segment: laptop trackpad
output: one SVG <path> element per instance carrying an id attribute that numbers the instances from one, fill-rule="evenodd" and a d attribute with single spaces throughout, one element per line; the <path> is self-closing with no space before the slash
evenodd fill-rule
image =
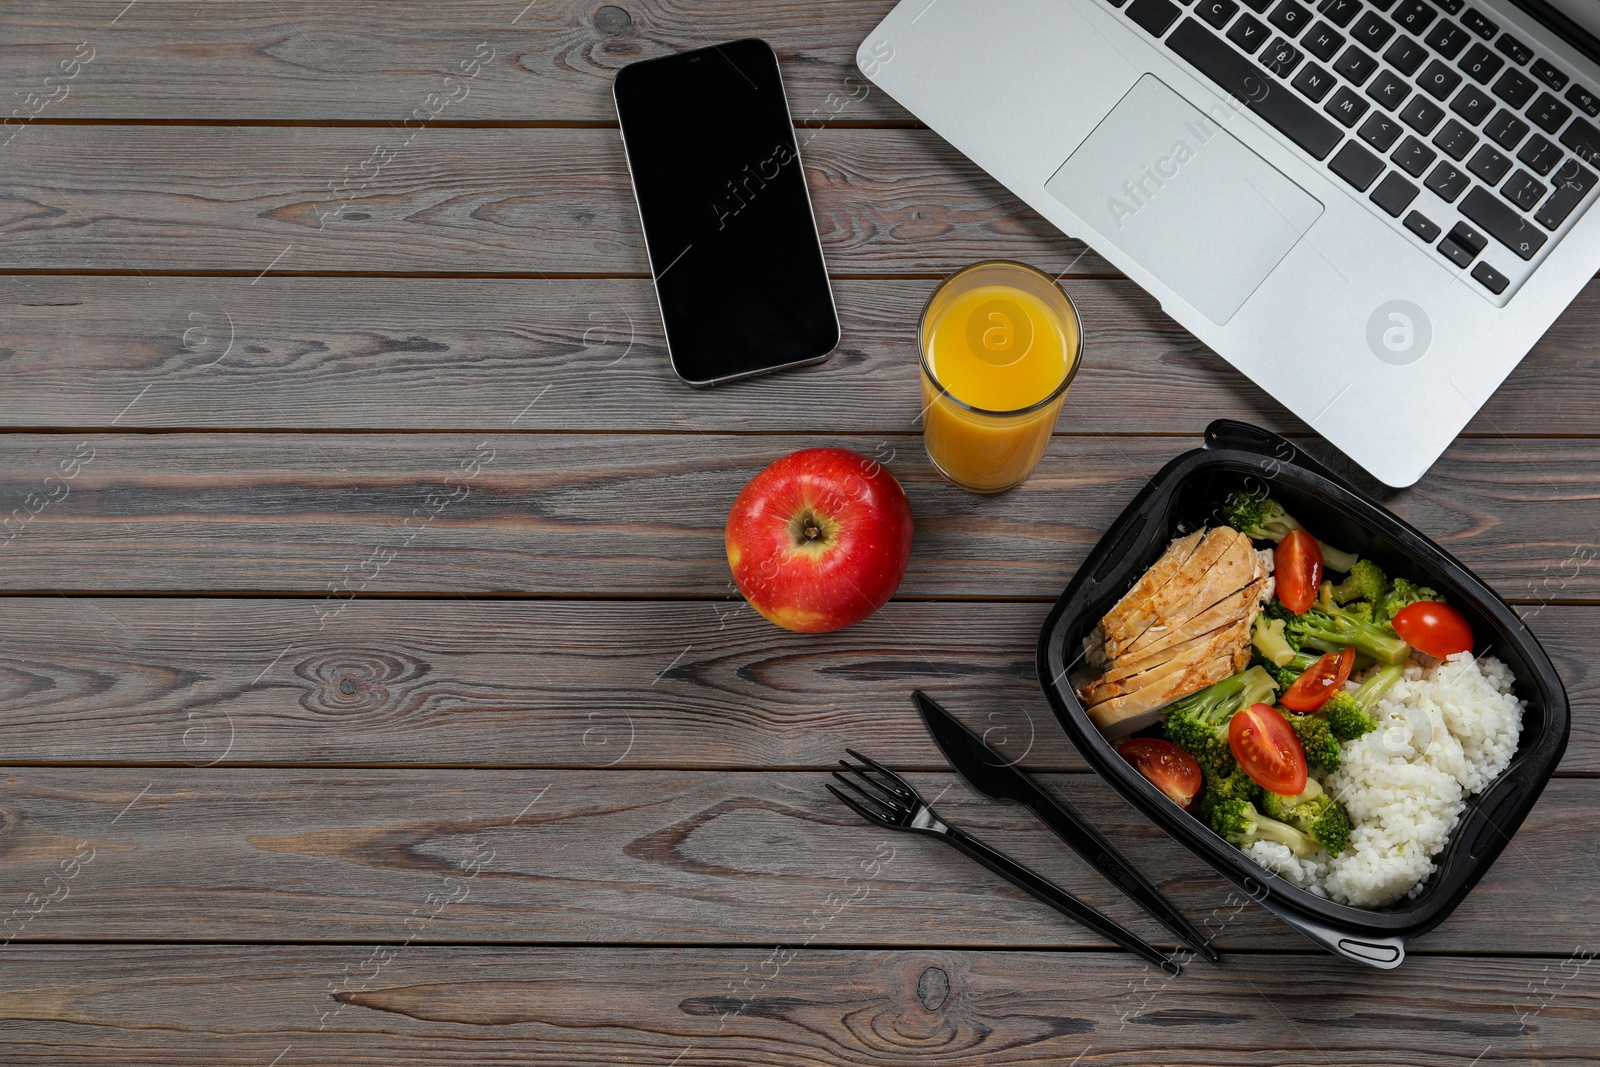
<path id="1" fill-rule="evenodd" d="M 1235 116 L 1240 104 L 1219 102 L 1203 113 L 1149 74 L 1134 86 L 1045 185 L 1054 198 L 1094 226 L 1111 242 L 1215 323 L 1225 324 L 1323 212 L 1322 204 L 1226 131 L 1227 123 L 1249 121 Z"/>

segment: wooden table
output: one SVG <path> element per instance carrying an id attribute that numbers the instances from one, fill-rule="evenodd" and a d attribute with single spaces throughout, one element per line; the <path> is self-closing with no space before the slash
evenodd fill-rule
<path id="1" fill-rule="evenodd" d="M 0 70 L 24 117 L 1 129 L 4 316 L 0 345 L 0 581 L 0 916 L 0 1059 L 9 1064 L 203 1065 L 402 1064 L 1594 1064 L 1600 1040 L 1597 670 L 1600 635 L 1600 285 L 1591 285 L 1421 484 L 1387 500 L 1523 607 L 1569 684 L 1576 724 L 1563 767 L 1488 878 L 1393 974 L 1322 955 L 1154 829 L 1092 776 L 1053 722 L 1034 681 L 1033 641 L 1049 605 L 1110 520 L 1150 474 L 1224 414 L 1309 438 L 1309 430 L 1162 315 L 1152 299 L 1030 211 L 854 73 L 853 50 L 890 3 L 835 0 L 436 3 L 35 0 L 7 4 Z M 701 392 L 670 375 L 608 91 L 625 62 L 753 33 L 779 49 L 845 329 L 840 352 L 824 367 Z M 1119 840 L 1189 914 L 1216 931 L 1227 962 L 1168 980 L 933 843 L 862 825 L 822 790 L 826 769 L 848 744 L 904 768 L 951 816 L 1147 933 L 1155 929 L 1017 809 L 978 799 L 942 764 L 906 698 L 919 685 L 986 729 Z M 913 319 L 938 277 L 988 256 L 1059 270 L 1088 323 L 1087 361 L 1041 470 L 1019 491 L 984 499 L 941 484 L 919 447 Z M 791 635 L 760 620 L 732 592 L 720 538 L 725 511 L 748 476 L 791 449 L 836 443 L 884 458 L 912 496 L 917 551 L 898 598 L 870 621 L 829 637 Z"/>

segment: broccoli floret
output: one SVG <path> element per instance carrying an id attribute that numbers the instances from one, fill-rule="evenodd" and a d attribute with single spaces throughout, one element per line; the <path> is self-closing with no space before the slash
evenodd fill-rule
<path id="1" fill-rule="evenodd" d="M 1206 812 L 1207 822 L 1212 829 L 1231 843 L 1242 848 L 1257 841 L 1274 841 L 1285 845 L 1298 856 L 1314 854 L 1318 847 L 1317 843 L 1305 833 L 1286 823 L 1261 815 L 1251 803 L 1237 799 L 1225 799 L 1211 804 Z"/>
<path id="2" fill-rule="evenodd" d="M 1292 644 L 1286 634 L 1286 621 L 1280 618 L 1269 618 L 1266 612 L 1258 613 L 1252 624 L 1252 646 L 1268 662 L 1279 667 L 1287 665 L 1293 658 L 1297 648 L 1297 642 Z"/>
<path id="3" fill-rule="evenodd" d="M 1273 498 L 1240 490 L 1230 495 L 1223 506 L 1223 516 L 1228 525 L 1253 539 L 1279 542 L 1291 532 L 1304 528 Z M 1328 569 L 1342 573 L 1348 572 L 1358 560 L 1355 555 L 1334 548 L 1319 540 L 1324 566 Z"/>
<path id="4" fill-rule="evenodd" d="M 1374 601 L 1374 620 L 1387 625 L 1400 610 L 1413 603 L 1421 601 L 1445 602 L 1445 598 L 1430 588 L 1417 585 L 1404 579 L 1397 578 L 1385 595 Z"/>
<path id="5" fill-rule="evenodd" d="M 1240 800 L 1254 803 L 1264 792 L 1263 788 L 1256 782 L 1234 761 L 1229 773 L 1207 778 L 1205 786 L 1206 792 L 1214 801 L 1229 800 Z"/>
<path id="6" fill-rule="evenodd" d="M 1287 633 L 1297 638 L 1301 644 L 1325 652 L 1338 652 L 1347 646 L 1353 646 L 1359 655 L 1364 655 L 1384 664 L 1404 663 L 1410 653 L 1410 646 L 1396 635 L 1388 625 L 1376 623 L 1369 618 L 1333 603 L 1331 583 L 1323 582 L 1319 599 L 1307 612 L 1295 617 L 1286 624 Z"/>
<path id="7" fill-rule="evenodd" d="M 1346 605 L 1344 610 L 1351 615 L 1365 622 L 1372 622 L 1374 618 L 1374 606 L 1371 602 L 1361 601 Z"/>
<path id="8" fill-rule="evenodd" d="M 1344 581 L 1333 587 L 1333 597 L 1340 604 L 1361 600 L 1375 603 L 1388 592 L 1389 583 L 1386 575 L 1372 560 L 1362 558 L 1353 565 Z"/>
<path id="9" fill-rule="evenodd" d="M 1263 795 L 1261 811 L 1269 817 L 1285 823 L 1306 834 L 1333 855 L 1337 855 L 1347 847 L 1352 828 L 1347 811 L 1313 779 L 1308 781 L 1306 790 L 1297 796 L 1290 797 L 1268 792 Z"/>
<path id="10" fill-rule="evenodd" d="M 1255 666 L 1179 700 L 1168 707 L 1164 724 L 1165 737 L 1192 755 L 1209 776 L 1231 774 L 1234 763 L 1225 728 L 1228 721 L 1239 709 L 1253 703 L 1271 700 L 1277 685 L 1264 669 Z"/>
<path id="11" fill-rule="evenodd" d="M 1364 735 L 1377 727 L 1377 721 L 1370 711 L 1381 697 L 1403 674 L 1404 665 L 1391 665 L 1376 671 L 1355 690 L 1335 693 L 1319 710 L 1326 718 L 1330 728 L 1337 737 L 1348 740 Z"/>
<path id="12" fill-rule="evenodd" d="M 1338 771 L 1341 761 L 1341 753 L 1339 741 L 1330 728 L 1328 721 L 1320 715 L 1303 715 L 1291 713 L 1286 716 L 1300 741 L 1305 753 L 1308 765 L 1330 772 Z"/>
<path id="13" fill-rule="evenodd" d="M 1280 689 L 1286 689 L 1293 685 L 1303 671 L 1296 670 L 1292 665 L 1280 667 L 1269 662 L 1262 665 L 1278 684 Z"/>

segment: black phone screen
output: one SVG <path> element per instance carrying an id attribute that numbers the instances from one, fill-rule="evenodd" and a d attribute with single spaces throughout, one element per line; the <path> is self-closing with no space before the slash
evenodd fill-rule
<path id="1" fill-rule="evenodd" d="M 614 94 L 674 370 L 691 384 L 705 384 L 823 358 L 838 344 L 839 327 L 775 54 L 765 41 L 747 39 L 629 65 L 615 79 Z"/>

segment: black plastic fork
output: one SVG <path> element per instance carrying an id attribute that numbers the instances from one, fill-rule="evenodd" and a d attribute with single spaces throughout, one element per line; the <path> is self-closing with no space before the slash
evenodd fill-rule
<path id="1" fill-rule="evenodd" d="M 833 777 L 858 795 L 854 798 L 828 784 L 829 791 L 863 818 L 889 829 L 922 834 L 940 839 L 980 864 L 1069 917 L 1174 975 L 1181 973 L 1181 964 L 1027 867 L 940 819 L 929 804 L 901 777 L 855 750 L 846 748 L 847 753 L 865 766 L 858 766 L 841 759 L 840 763 L 853 777 L 834 771 Z"/>

